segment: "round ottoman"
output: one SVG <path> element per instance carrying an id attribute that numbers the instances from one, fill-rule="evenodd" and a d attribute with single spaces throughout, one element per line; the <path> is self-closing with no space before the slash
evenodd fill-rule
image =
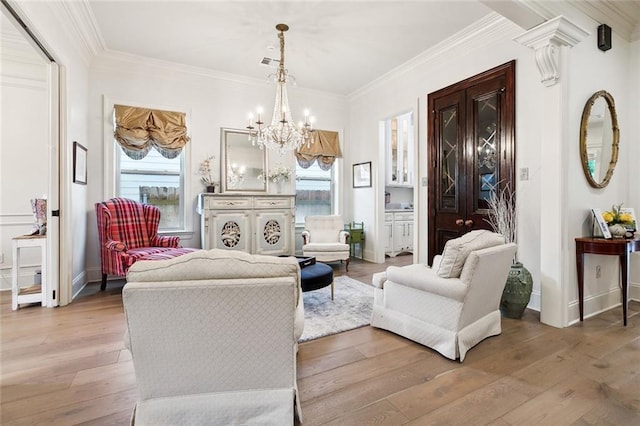
<path id="1" fill-rule="evenodd" d="M 321 263 L 315 263 L 301 269 L 301 283 L 302 291 L 304 292 L 316 290 L 331 285 L 331 299 L 333 300 L 334 295 L 333 276 L 333 269 L 328 265 Z"/>

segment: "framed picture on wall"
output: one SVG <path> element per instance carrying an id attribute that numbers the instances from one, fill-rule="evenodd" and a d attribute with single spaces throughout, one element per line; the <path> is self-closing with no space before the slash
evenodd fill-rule
<path id="1" fill-rule="evenodd" d="M 364 163 L 358 163 L 353 165 L 353 188 L 372 187 L 371 174 L 371 162 L 366 162 Z"/>
<path id="2" fill-rule="evenodd" d="M 74 141 L 73 146 L 73 182 L 76 183 L 86 185 L 87 183 L 87 148 L 78 143 L 79 142 Z"/>

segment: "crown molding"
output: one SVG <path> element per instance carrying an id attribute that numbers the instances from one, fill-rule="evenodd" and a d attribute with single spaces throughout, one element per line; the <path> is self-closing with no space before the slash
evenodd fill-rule
<path id="1" fill-rule="evenodd" d="M 522 0 L 517 1 L 527 5 L 525 6 L 547 19 L 559 16 L 575 17 L 576 19 L 585 18 L 581 24 L 588 26 L 587 19 L 598 24 L 605 23 L 611 27 L 613 31 L 629 42 L 640 40 L 640 4 L 636 1 L 603 0 L 593 1 L 559 1 L 537 0 L 532 1 Z"/>
<path id="2" fill-rule="evenodd" d="M 63 8 L 67 17 L 71 22 L 82 44 L 82 48 L 90 58 L 97 56 L 101 52 L 105 50 L 105 43 L 98 25 L 88 0 L 81 0 L 70 2 L 61 2 Z"/>
<path id="3" fill-rule="evenodd" d="M 495 12 L 492 12 L 481 19 L 473 23 L 464 29 L 388 72 L 357 90 L 348 95 L 347 98 L 352 101 L 398 78 L 412 70 L 427 63 L 431 63 L 446 59 L 446 54 L 456 47 L 465 44 L 470 46 L 483 45 L 492 40 L 504 35 L 505 31 L 511 31 L 513 24 L 507 19 Z"/>
<path id="4" fill-rule="evenodd" d="M 253 78 L 225 72 L 168 61 L 106 49 L 97 56 L 92 65 L 95 70 L 102 70 L 124 72 L 130 72 L 135 75 L 140 73 L 132 67 L 149 67 L 174 73 L 182 73 L 212 79 L 234 83 L 247 86 L 252 86 L 258 88 L 264 88 L 271 85 L 266 79 L 261 79 Z M 295 86 L 295 89 L 289 93 L 295 92 L 307 95 L 311 95 L 336 100 L 346 100 L 346 96 L 340 94 Z M 124 62 L 131 65 L 131 67 L 125 67 L 120 64 Z"/>

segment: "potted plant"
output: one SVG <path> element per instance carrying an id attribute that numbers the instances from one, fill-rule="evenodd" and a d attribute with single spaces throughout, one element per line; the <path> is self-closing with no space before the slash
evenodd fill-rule
<path id="1" fill-rule="evenodd" d="M 531 274 L 517 258 L 517 253 L 507 279 L 500 304 L 500 309 L 504 317 L 520 319 L 530 300 L 533 282 Z M 517 218 L 515 194 L 507 185 L 501 190 L 493 192 L 488 200 L 488 216 L 486 220 L 491 226 L 494 232 L 503 235 L 507 243 L 517 243 Z"/>
<path id="2" fill-rule="evenodd" d="M 201 163 L 197 173 L 203 176 L 200 179 L 205 186 L 206 192 L 210 193 L 214 193 L 215 191 L 216 182 L 214 181 L 211 173 L 212 171 L 211 164 L 211 160 L 215 159 L 215 156 L 209 156 Z"/>

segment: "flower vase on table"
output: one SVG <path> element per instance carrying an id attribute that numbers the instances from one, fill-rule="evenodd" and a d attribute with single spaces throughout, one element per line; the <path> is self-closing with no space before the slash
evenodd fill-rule
<path id="1" fill-rule="evenodd" d="M 266 173 L 264 172 L 257 178 L 263 181 L 269 181 L 276 186 L 275 187 L 277 194 L 281 194 L 283 190 L 284 183 L 289 180 L 293 172 L 287 166 L 278 165 Z"/>
<path id="2" fill-rule="evenodd" d="M 623 225 L 619 224 L 614 224 L 608 226 L 610 232 L 613 238 L 624 238 L 627 232 L 626 228 Z"/>
<path id="3" fill-rule="evenodd" d="M 611 210 L 602 213 L 602 218 L 606 223 L 613 238 L 624 238 L 629 235 L 633 236 L 633 231 L 637 230 L 637 226 L 632 209 L 622 209 L 622 203 L 617 205 L 613 205 Z"/>

